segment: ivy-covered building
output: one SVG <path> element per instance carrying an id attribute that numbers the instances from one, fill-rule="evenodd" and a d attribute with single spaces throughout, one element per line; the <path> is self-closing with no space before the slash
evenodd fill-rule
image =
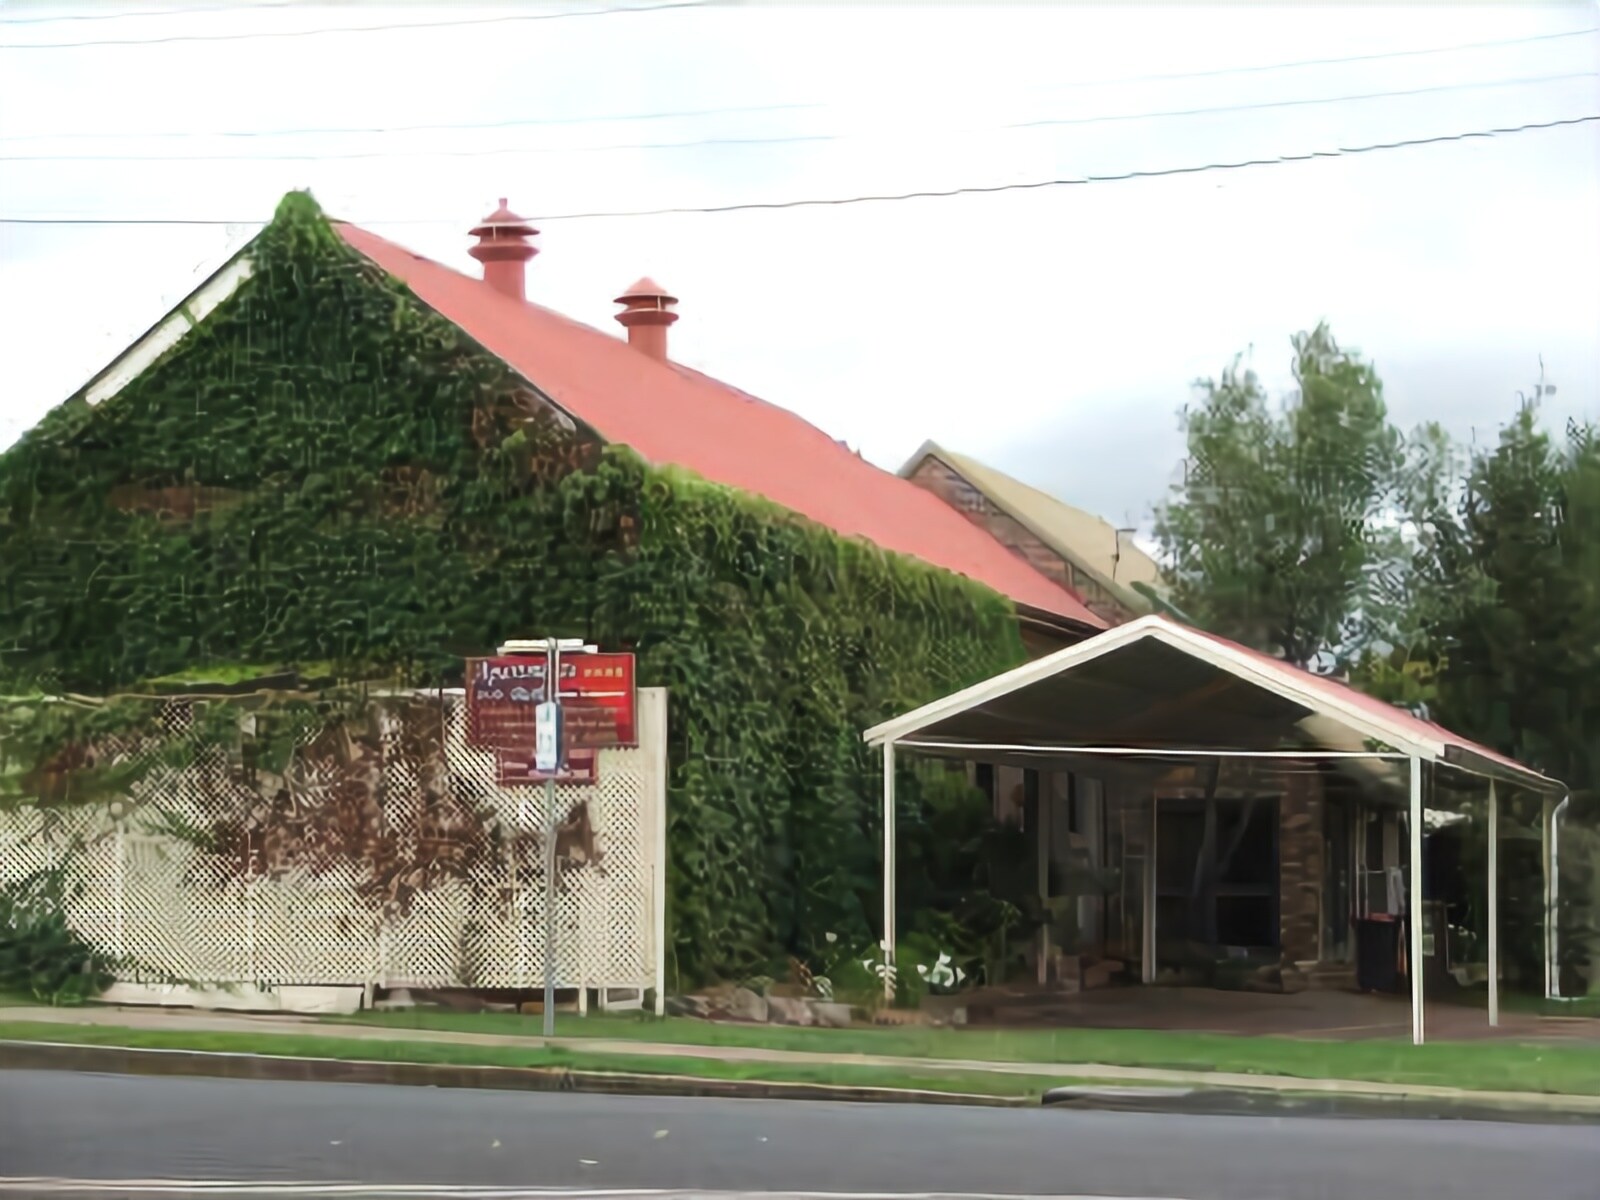
<path id="1" fill-rule="evenodd" d="M 114 694 L 170 674 L 298 668 L 332 679 L 382 677 L 420 686 L 459 683 L 463 659 L 511 637 L 563 635 L 638 653 L 641 684 L 670 688 L 670 916 L 675 965 L 685 980 L 756 970 L 831 933 L 872 941 L 877 897 L 875 764 L 858 736 L 863 727 L 1104 627 L 1082 601 L 927 491 L 870 464 L 797 416 L 671 361 L 666 341 L 678 301 L 646 279 L 619 297 L 626 342 L 527 301 L 523 285 L 536 231 L 503 204 L 471 231 L 482 278 L 462 274 L 322 213 L 307 194 L 286 196 L 271 224 L 152 330 L 0 457 L 0 692 Z M 941 797 L 938 784 L 909 777 L 899 800 L 906 923 L 954 921 L 981 874 L 952 824 L 968 828 L 967 796 Z"/>

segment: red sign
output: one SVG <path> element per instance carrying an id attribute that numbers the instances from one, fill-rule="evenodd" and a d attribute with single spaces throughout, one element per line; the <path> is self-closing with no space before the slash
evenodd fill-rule
<path id="1" fill-rule="evenodd" d="M 558 694 L 563 707 L 567 752 L 637 746 L 634 656 L 630 654 L 574 654 L 560 656 L 561 679 Z M 528 747 L 531 755 L 535 726 L 535 708 L 546 699 L 547 655 L 538 653 L 467 660 L 468 743 L 484 747 Z"/>
<path id="2" fill-rule="evenodd" d="M 592 784 L 598 781 L 598 751 L 577 749 L 569 752 L 565 770 L 551 774 L 541 773 L 535 769 L 533 745 L 531 741 L 524 745 L 496 747 L 497 772 L 499 787 L 534 786 L 553 778 L 557 783 L 580 784 Z"/>

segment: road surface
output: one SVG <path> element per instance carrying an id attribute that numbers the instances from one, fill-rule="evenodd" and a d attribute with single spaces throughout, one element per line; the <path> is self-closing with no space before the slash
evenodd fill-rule
<path id="1" fill-rule="evenodd" d="M 322 1183 L 439 1184 L 447 1196 L 491 1188 L 635 1189 L 767 1193 L 987 1194 L 1241 1200 L 1368 1200 L 1372 1197 L 1593 1200 L 1600 1173 L 1600 1128 L 1485 1123 L 1185 1116 L 915 1106 L 616 1097 L 314 1083 L 258 1082 L 0 1070 L 0 1196 L 42 1193 L 36 1179 L 101 1181 L 78 1190 L 92 1196 L 145 1194 L 113 1181 L 179 1180 L 206 1184 L 212 1195 L 228 1182 L 278 1185 L 275 1195 L 306 1195 Z"/>

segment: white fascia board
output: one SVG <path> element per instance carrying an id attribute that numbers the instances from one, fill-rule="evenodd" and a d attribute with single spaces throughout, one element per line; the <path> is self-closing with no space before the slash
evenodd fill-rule
<path id="1" fill-rule="evenodd" d="M 1374 740 L 1404 752 L 1436 761 L 1443 758 L 1446 744 L 1442 739 L 1421 739 L 1376 716 L 1353 702 L 1309 688 L 1295 678 L 1296 670 L 1286 665 L 1277 669 L 1261 662 L 1254 656 L 1171 622 L 1157 621 L 1151 635 L 1254 684 L 1288 699 L 1315 713 L 1332 718 Z"/>
<path id="2" fill-rule="evenodd" d="M 127 349 L 89 383 L 83 392 L 86 403 L 96 406 L 113 397 L 134 381 L 181 341 L 186 335 L 238 290 L 254 274 L 255 264 L 248 254 L 240 253 L 212 276 L 164 319 Z"/>
<path id="3" fill-rule="evenodd" d="M 1304 687 L 1287 668 L 1275 670 L 1243 652 L 1152 614 L 1115 628 L 1046 657 L 994 677 L 868 729 L 862 740 L 872 745 L 906 738 L 937 722 L 966 711 L 1148 637 L 1153 638 L 1312 711 L 1331 718 L 1380 743 L 1436 761 L 1443 757 L 1445 743 L 1438 740 L 1422 741 L 1373 716 L 1359 706 Z"/>
<path id="4" fill-rule="evenodd" d="M 863 735 L 863 742 L 874 744 L 899 740 L 941 720 L 971 709 L 1103 655 L 1148 635 L 1153 629 L 1156 619 L 1147 616 L 1096 635 L 1084 641 L 934 701 L 870 728 Z"/>

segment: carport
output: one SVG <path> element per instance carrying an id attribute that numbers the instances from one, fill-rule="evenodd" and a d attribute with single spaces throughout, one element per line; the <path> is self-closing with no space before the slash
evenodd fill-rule
<path id="1" fill-rule="evenodd" d="M 1499 1021 L 1498 860 L 1500 804 L 1511 790 L 1535 795 L 1540 805 L 1543 876 L 1545 993 L 1556 994 L 1558 950 L 1555 928 L 1557 833 L 1566 802 L 1564 785 L 1497 753 L 1331 679 L 1312 674 L 1157 614 L 1146 616 L 867 729 L 864 740 L 883 749 L 883 880 L 885 949 L 892 963 L 896 938 L 894 782 L 897 752 L 1034 769 L 1077 770 L 1114 763 L 1155 776 L 1183 764 L 1246 762 L 1282 781 L 1336 774 L 1404 814 L 1408 845 L 1403 868 L 1392 869 L 1404 892 L 1413 1042 L 1424 1041 L 1424 994 L 1423 841 L 1426 794 L 1487 797 L 1489 1024 Z M 1143 879 L 1141 968 L 1144 983 L 1155 980 L 1157 935 L 1155 798 L 1152 792 L 1150 834 Z"/>

